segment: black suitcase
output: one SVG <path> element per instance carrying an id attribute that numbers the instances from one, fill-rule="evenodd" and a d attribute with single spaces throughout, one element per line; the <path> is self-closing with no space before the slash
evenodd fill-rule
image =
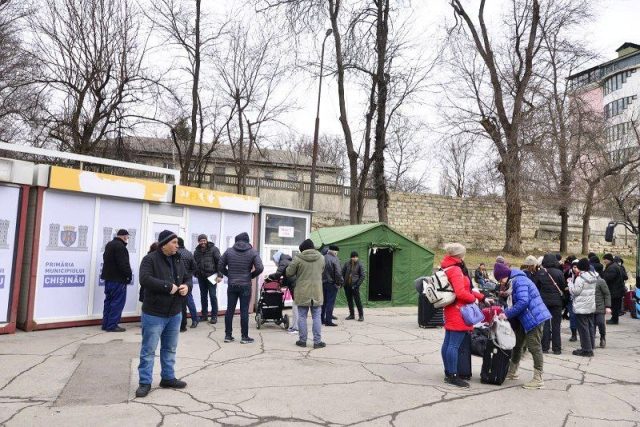
<path id="1" fill-rule="evenodd" d="M 489 341 L 488 334 L 485 333 L 485 330 L 478 328 L 474 328 L 471 334 L 471 353 L 476 356 L 483 357 L 484 355 L 487 343 Z"/>
<path id="2" fill-rule="evenodd" d="M 511 354 L 511 350 L 507 351 L 500 348 L 490 339 L 487 343 L 483 359 L 481 374 L 481 382 L 487 384 L 501 385 L 505 380 L 508 371 Z"/>
<path id="3" fill-rule="evenodd" d="M 467 333 L 461 344 L 459 349 L 458 358 L 457 373 L 459 377 L 466 380 L 471 379 L 472 375 L 471 338 L 471 333 Z"/>
<path id="4" fill-rule="evenodd" d="M 443 308 L 435 308 L 429 301 L 424 294 L 421 293 L 419 296 L 418 313 L 418 322 L 420 327 L 425 328 L 431 328 L 440 327 L 444 326 L 444 312 Z"/>

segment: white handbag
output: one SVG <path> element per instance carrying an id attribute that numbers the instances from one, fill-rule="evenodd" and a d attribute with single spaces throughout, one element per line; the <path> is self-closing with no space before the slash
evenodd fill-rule
<path id="1" fill-rule="evenodd" d="M 494 315 L 493 323 L 490 330 L 490 338 L 495 342 L 496 346 L 504 350 L 512 350 L 515 346 L 516 342 L 516 338 L 515 333 L 511 327 L 510 323 L 506 320 L 501 319 Z"/>

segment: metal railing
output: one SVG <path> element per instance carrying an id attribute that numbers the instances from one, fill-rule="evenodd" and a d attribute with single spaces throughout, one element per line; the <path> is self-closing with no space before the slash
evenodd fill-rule
<path id="1" fill-rule="evenodd" d="M 301 191 L 301 185 L 303 192 L 310 192 L 310 183 L 300 181 L 266 178 L 246 177 L 245 182 L 247 187 L 253 187 L 268 188 L 292 191 Z M 351 189 L 342 185 L 334 184 L 316 183 L 316 193 L 342 195 L 348 198 L 351 193 Z M 238 177 L 234 175 L 216 175 L 214 178 L 215 185 L 238 186 Z M 365 191 L 365 198 L 375 198 L 375 190 L 368 187 Z"/>

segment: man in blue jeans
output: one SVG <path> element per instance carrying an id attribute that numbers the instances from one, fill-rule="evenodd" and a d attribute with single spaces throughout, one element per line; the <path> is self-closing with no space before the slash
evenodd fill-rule
<path id="1" fill-rule="evenodd" d="M 130 264 L 127 243 L 129 236 L 128 230 L 120 229 L 114 239 L 106 245 L 103 255 L 103 264 L 101 277 L 105 284 L 104 290 L 105 296 L 103 310 L 102 329 L 108 332 L 123 332 L 126 330 L 118 325 L 121 319 L 122 312 L 126 301 L 126 287 L 132 280 L 132 270 Z"/>
<path id="2" fill-rule="evenodd" d="M 161 376 L 160 387 L 181 389 L 186 387 L 186 382 L 176 379 L 174 370 L 180 325 L 182 318 L 182 310 L 183 302 L 192 288 L 192 280 L 184 265 L 178 250 L 178 239 L 175 233 L 165 229 L 159 234 L 157 250 L 146 255 L 143 259 L 140 266 L 140 284 L 144 291 L 144 297 L 141 320 L 142 332 L 142 339 L 139 368 L 139 386 L 136 392 L 136 397 L 146 397 L 151 389 L 155 352 L 159 341 L 160 345 Z"/>
<path id="3" fill-rule="evenodd" d="M 235 243 L 233 247 L 227 249 L 221 257 L 218 270 L 229 279 L 227 291 L 228 302 L 225 317 L 225 335 L 224 342 L 228 343 L 234 341 L 232 333 L 232 324 L 235 310 L 238 300 L 240 300 L 241 334 L 241 344 L 248 344 L 255 341 L 248 335 L 249 316 L 248 312 L 251 296 L 252 280 L 260 275 L 264 268 L 260 256 L 250 243 L 249 235 L 245 232 L 235 236 Z"/>

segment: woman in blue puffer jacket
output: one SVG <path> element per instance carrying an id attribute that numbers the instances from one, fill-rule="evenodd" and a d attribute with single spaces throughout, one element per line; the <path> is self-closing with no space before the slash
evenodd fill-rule
<path id="1" fill-rule="evenodd" d="M 507 379 L 518 379 L 517 371 L 525 345 L 532 355 L 534 363 L 534 375 L 531 381 L 522 386 L 527 389 L 544 389 L 544 383 L 542 378 L 543 366 L 543 356 L 541 342 L 544 323 L 552 317 L 545 305 L 534 283 L 520 270 L 512 269 L 506 264 L 495 263 L 494 272 L 495 279 L 503 285 L 511 281 L 513 306 L 500 315 L 501 318 L 511 320 L 516 336 L 516 345 L 513 349 Z"/>

